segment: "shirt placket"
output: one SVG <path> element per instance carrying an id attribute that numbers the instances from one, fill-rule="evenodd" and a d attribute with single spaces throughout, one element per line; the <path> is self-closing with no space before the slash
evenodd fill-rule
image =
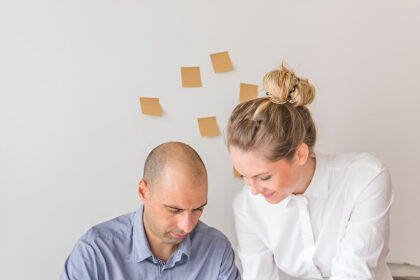
<path id="1" fill-rule="evenodd" d="M 303 260 L 308 270 L 312 277 L 322 279 L 322 276 L 318 268 L 314 265 L 313 261 L 313 257 L 315 252 L 315 240 L 311 223 L 308 206 L 308 201 L 306 197 L 300 196 L 299 197 L 295 197 L 298 202 L 299 215 L 299 219 L 301 228 L 303 245 L 304 249 L 303 256 L 304 256 Z"/>
<path id="2" fill-rule="evenodd" d="M 153 262 L 156 266 L 157 265 L 159 279 L 164 279 L 163 276 L 165 269 L 165 265 L 167 264 L 161 260 L 155 257 L 153 257 Z"/>

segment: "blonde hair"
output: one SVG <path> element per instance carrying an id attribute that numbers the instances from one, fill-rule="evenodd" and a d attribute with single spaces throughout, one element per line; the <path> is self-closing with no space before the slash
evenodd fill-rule
<path id="1" fill-rule="evenodd" d="M 315 96 L 315 87 L 311 85 L 307 79 L 297 77 L 292 70 L 288 69 L 282 64 L 280 68 L 269 72 L 263 77 L 263 86 L 268 96 L 247 101 L 236 106 L 231 115 L 227 127 L 226 140 L 228 147 L 235 146 L 245 151 L 254 150 L 262 150 L 266 158 L 271 161 L 275 161 L 281 159 L 291 159 L 294 155 L 297 148 L 300 144 L 304 143 L 309 147 L 311 154 L 316 141 L 316 128 L 311 116 L 310 112 L 306 106 L 312 102 Z"/>

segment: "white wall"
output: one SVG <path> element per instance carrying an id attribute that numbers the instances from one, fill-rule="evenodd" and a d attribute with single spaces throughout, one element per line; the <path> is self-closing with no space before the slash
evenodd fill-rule
<path id="1" fill-rule="evenodd" d="M 317 86 L 318 94 L 312 109 L 319 131 L 318 150 L 326 152 L 369 151 L 386 163 L 392 174 L 396 199 L 392 211 L 392 229 L 390 261 L 420 263 L 420 226 L 418 198 L 420 194 L 419 149 L 420 138 L 419 97 L 420 35 L 420 1 L 338 1 L 332 2 L 306 1 L 109 1 L 4 0 L 0 5 L 1 20 L 0 97 L 0 279 L 57 279 L 66 258 L 77 239 L 92 225 L 136 209 L 138 205 L 136 186 L 142 174 L 143 162 L 150 149 L 163 141 L 176 140 L 188 142 L 201 154 L 210 174 L 209 204 L 203 216 L 204 221 L 223 230 L 236 245 L 230 202 L 243 183 L 231 175 L 231 163 L 222 137 L 208 139 L 200 137 L 195 117 L 216 115 L 221 128 L 225 127 L 230 112 L 237 103 L 240 82 L 260 84 L 263 74 L 279 65 L 284 58 L 299 75 L 307 77 Z M 201 66 L 203 88 L 182 89 L 179 68 L 183 66 Z M 214 74 L 210 64 L 209 53 L 229 50 L 235 69 L 232 73 Z M 141 115 L 138 100 L 140 96 L 160 96 L 164 114 L 162 119 Z"/>

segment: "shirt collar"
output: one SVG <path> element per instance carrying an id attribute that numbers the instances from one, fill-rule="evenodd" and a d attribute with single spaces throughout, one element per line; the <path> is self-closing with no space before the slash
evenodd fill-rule
<path id="1" fill-rule="evenodd" d="M 143 222 L 143 211 L 144 207 L 142 203 L 134 216 L 133 229 L 133 257 L 135 262 L 140 262 L 148 258 L 153 256 L 153 255 L 149 246 L 144 229 Z"/>
<path id="2" fill-rule="evenodd" d="M 142 203 L 139 208 L 135 214 L 133 224 L 133 258 L 135 262 L 140 262 L 151 257 L 155 257 L 151 251 L 145 232 L 143 222 L 143 216 L 144 206 Z M 186 255 L 187 259 L 190 257 L 192 248 L 190 232 L 184 239 L 180 244 L 176 251 L 172 254 L 168 262 L 173 262 L 174 264 L 179 261 L 180 261 L 183 255 Z M 192 233 L 196 230 L 194 229 Z"/>
<path id="3" fill-rule="evenodd" d="M 329 191 L 328 180 L 329 182 L 328 164 L 328 160 L 326 156 L 322 154 L 317 152 L 315 155 L 316 161 L 316 165 L 314 174 L 312 179 L 309 185 L 304 193 L 300 195 L 291 195 L 287 197 L 287 198 L 283 200 L 283 206 L 286 208 L 289 204 L 292 198 L 298 198 L 299 196 L 320 198 L 320 199 L 324 199 L 328 198 Z"/>
<path id="4" fill-rule="evenodd" d="M 177 249 L 173 252 L 171 256 L 168 260 L 167 263 L 167 267 L 172 267 L 176 265 L 178 263 L 182 264 L 188 260 L 191 254 L 191 236 L 190 238 L 191 233 L 189 233 L 180 244 Z M 182 257 L 185 256 L 185 258 Z"/>
<path id="5" fill-rule="evenodd" d="M 328 169 L 328 160 L 325 155 L 320 153 L 316 153 L 316 165 L 314 174 L 312 179 L 308 187 L 302 196 L 321 198 L 322 199 L 326 199 L 329 193 L 328 182 L 329 178 Z"/>

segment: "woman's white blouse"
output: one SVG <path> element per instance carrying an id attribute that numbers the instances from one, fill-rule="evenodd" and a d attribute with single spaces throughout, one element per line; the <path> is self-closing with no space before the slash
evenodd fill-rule
<path id="1" fill-rule="evenodd" d="M 303 195 L 292 195 L 277 204 L 270 204 L 260 195 L 255 196 L 251 194 L 250 187 L 245 186 L 235 198 L 233 204 L 235 223 L 239 246 L 238 251 L 243 268 L 243 279 L 328 279 L 332 280 L 345 279 L 368 279 L 387 280 L 392 278 L 385 261 L 388 251 L 389 229 L 389 213 L 393 197 L 389 173 L 379 161 L 369 154 L 324 155 L 317 153 L 315 172 L 311 183 Z"/>

